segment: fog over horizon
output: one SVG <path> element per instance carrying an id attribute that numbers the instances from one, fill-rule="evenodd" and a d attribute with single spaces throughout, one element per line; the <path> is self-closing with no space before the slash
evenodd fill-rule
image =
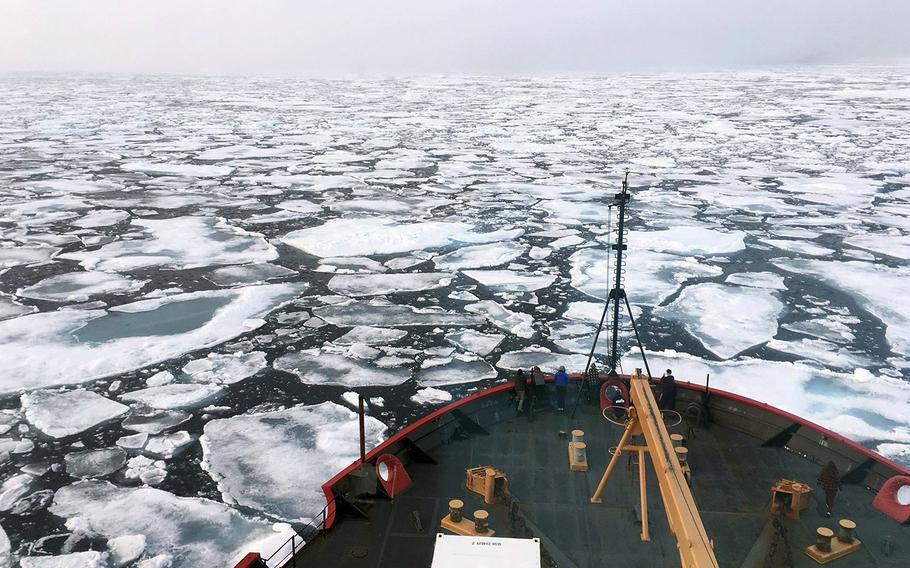
<path id="1" fill-rule="evenodd" d="M 801 64 L 902 63 L 910 60 L 910 35 L 905 32 L 910 17 L 910 2 L 872 0 L 863 2 L 808 0 L 798 2 L 746 0 L 742 2 L 650 0 L 634 2 L 584 0 L 558 5 L 554 2 L 506 0 L 492 3 L 475 0 L 431 2 L 403 0 L 381 3 L 358 0 L 343 2 L 277 0 L 258 3 L 223 0 L 132 2 L 100 1 L 72 3 L 44 0 L 0 0 L 0 73 L 135 73 L 335 76 L 369 74 L 553 74 L 710 70 Z"/>

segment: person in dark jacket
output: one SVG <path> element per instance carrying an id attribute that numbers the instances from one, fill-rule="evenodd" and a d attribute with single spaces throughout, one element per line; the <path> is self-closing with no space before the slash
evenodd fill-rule
<path id="1" fill-rule="evenodd" d="M 560 366 L 558 370 L 554 375 L 554 383 L 556 391 L 557 405 L 559 411 L 564 411 L 565 407 L 565 399 L 566 393 L 569 383 L 569 377 L 564 366 Z"/>
<path id="2" fill-rule="evenodd" d="M 514 391 L 517 398 L 517 405 L 516 409 L 519 413 L 523 411 L 526 396 L 527 386 L 525 374 L 520 368 L 516 373 L 513 379 Z"/>
<path id="3" fill-rule="evenodd" d="M 671 410 L 675 409 L 676 391 L 675 377 L 673 375 L 671 370 L 668 368 L 660 380 L 660 393 L 659 408 L 662 410 Z"/>
<path id="4" fill-rule="evenodd" d="M 822 487 L 825 494 L 826 502 L 826 517 L 830 518 L 832 514 L 832 510 L 835 498 L 842 486 L 842 482 L 836 465 L 833 461 L 829 461 L 821 471 L 816 483 Z"/>

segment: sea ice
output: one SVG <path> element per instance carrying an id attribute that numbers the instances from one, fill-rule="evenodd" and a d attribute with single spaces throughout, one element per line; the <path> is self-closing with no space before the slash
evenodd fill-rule
<path id="1" fill-rule="evenodd" d="M 488 233 L 471 233 L 474 226 L 466 223 L 456 222 L 431 221 L 397 225 L 392 219 L 374 218 L 330 219 L 324 225 L 291 232 L 282 238 L 283 243 L 318 257 L 351 256 L 366 256 L 374 254 L 392 254 L 409 252 L 417 250 L 442 247 L 461 242 L 472 243 L 491 242 L 511 239 L 521 235 L 523 230 L 499 231 Z"/>
<path id="2" fill-rule="evenodd" d="M 530 338 L 534 336 L 536 332 L 532 326 L 534 319 L 531 315 L 511 311 L 494 301 L 488 300 L 464 306 L 466 310 L 484 317 L 497 327 L 507 332 L 522 338 Z"/>
<path id="3" fill-rule="evenodd" d="M 569 373 L 583 372 L 587 363 L 587 356 L 578 354 L 564 354 L 554 353 L 547 349 L 539 346 L 532 346 L 521 350 L 503 354 L 496 363 L 497 368 L 510 370 L 521 369 L 527 371 L 534 366 L 539 366 L 544 373 L 554 373 L 560 366 L 564 366 Z"/>
<path id="4" fill-rule="evenodd" d="M 428 387 L 427 388 L 419 389 L 416 394 L 410 397 L 411 401 L 418 404 L 436 404 L 450 402 L 453 398 L 452 394 L 444 390 Z"/>
<path id="5" fill-rule="evenodd" d="M 0 320 L 9 319 L 36 312 L 37 308 L 21 304 L 15 301 L 12 296 L 0 292 Z"/>
<path id="6" fill-rule="evenodd" d="M 778 327 L 777 319 L 783 309 L 783 305 L 771 291 L 755 288 L 740 287 L 713 283 L 705 283 L 686 287 L 671 304 L 657 309 L 655 313 L 661 317 L 678 321 L 709 350 L 725 360 L 753 346 L 764 343 L 776 335 Z"/>
<path id="7" fill-rule="evenodd" d="M 35 479 L 33 475 L 22 473 L 11 477 L 5 481 L 0 486 L 0 512 L 9 511 L 18 500 L 29 492 Z"/>
<path id="8" fill-rule="evenodd" d="M 206 358 L 193 360 L 186 364 L 181 370 L 190 377 L 193 382 L 202 383 L 233 384 L 252 376 L 261 370 L 267 368 L 266 353 L 259 351 L 254 351 L 249 353 L 221 354 L 211 353 Z"/>
<path id="9" fill-rule="evenodd" d="M 161 386 L 142 389 L 121 395 L 121 400 L 140 403 L 152 408 L 165 410 L 190 409 L 202 407 L 212 403 L 220 398 L 225 392 L 223 387 L 212 384 L 190 384 L 174 383 Z"/>
<path id="10" fill-rule="evenodd" d="M 464 270 L 464 275 L 480 283 L 494 291 L 515 291 L 520 292 L 540 290 L 549 286 L 555 281 L 556 277 L 551 275 L 522 273 L 510 270 Z"/>
<path id="11" fill-rule="evenodd" d="M 206 279 L 219 286 L 233 286 L 263 283 L 269 280 L 289 277 L 298 274 L 297 271 L 286 268 L 282 266 L 266 263 L 261 264 L 254 264 L 222 267 L 214 270 L 205 276 Z"/>
<path id="12" fill-rule="evenodd" d="M 440 308 L 426 308 L 420 309 L 409 306 L 384 303 L 362 302 L 352 302 L 345 304 L 339 304 L 319 307 L 314 309 L 315 314 L 331 324 L 342 327 L 367 326 L 475 326 L 481 324 L 483 320 L 473 315 L 447 311 Z"/>
<path id="13" fill-rule="evenodd" d="M 433 261 L 438 269 L 454 271 L 469 268 L 478 268 L 493 267 L 508 263 L 520 257 L 526 249 L 525 245 L 512 241 L 471 246 L 467 246 L 434 258 Z"/>
<path id="14" fill-rule="evenodd" d="M 146 539 L 144 535 L 125 535 L 107 540 L 107 544 L 110 555 L 110 561 L 115 568 L 125 566 L 137 560 L 145 550 L 146 544 Z"/>
<path id="15" fill-rule="evenodd" d="M 839 262 L 835 261 L 778 259 L 773 263 L 783 270 L 812 276 L 831 286 L 852 294 L 866 310 L 880 319 L 887 325 L 886 336 L 894 351 L 903 355 L 910 355 L 910 302 L 894 301 L 905 296 L 908 282 L 910 278 L 910 267 L 892 267 L 860 261 Z"/>
<path id="16" fill-rule="evenodd" d="M 130 458 L 127 462 L 127 468 L 124 474 L 125 479 L 130 480 L 139 480 L 141 483 L 152 486 L 158 485 L 164 481 L 167 476 L 166 463 L 162 460 L 155 460 L 141 455 Z"/>
<path id="17" fill-rule="evenodd" d="M 233 173 L 234 168 L 225 166 L 163 163 L 139 162 L 128 162 L 121 164 L 120 168 L 124 171 L 131 172 L 138 172 L 153 176 L 179 176 L 205 178 L 225 177 Z"/>
<path id="18" fill-rule="evenodd" d="M 432 387 L 473 382 L 488 379 L 496 378 L 498 374 L 495 369 L 485 361 L 467 358 L 463 359 L 456 358 L 447 363 L 421 368 L 416 375 L 416 380 L 421 386 Z"/>
<path id="19" fill-rule="evenodd" d="M 46 262 L 57 255 L 61 249 L 47 246 L 21 246 L 19 247 L 0 247 L 0 269 L 23 265 L 36 264 Z"/>
<path id="20" fill-rule="evenodd" d="M 148 280 L 135 280 L 126 276 L 101 272 L 74 272 L 49 277 L 30 286 L 17 290 L 17 295 L 28 298 L 56 302 L 82 302 L 87 301 L 93 296 L 105 294 L 130 294 L 136 292 L 145 286 Z"/>
<path id="21" fill-rule="evenodd" d="M 770 272 L 744 272 L 742 273 L 729 274 L 725 280 L 726 283 L 757 288 L 762 288 L 774 290 L 786 290 L 783 277 L 777 274 Z"/>
<path id="22" fill-rule="evenodd" d="M 223 218 L 188 216 L 167 219 L 133 219 L 131 226 L 143 231 L 147 238 L 117 241 L 104 245 L 98 250 L 67 253 L 60 257 L 78 261 L 85 269 L 105 271 L 130 271 L 142 268 L 163 267 L 185 269 L 219 265 L 270 262 L 278 257 L 278 251 L 257 233 L 251 233 L 229 225 Z"/>
<path id="23" fill-rule="evenodd" d="M 192 417 L 190 413 L 182 411 L 162 411 L 150 409 L 133 408 L 130 414 L 122 423 L 123 428 L 141 433 L 158 434 L 168 429 L 184 423 Z"/>
<path id="24" fill-rule="evenodd" d="M 377 345 L 385 345 L 396 342 L 402 339 L 407 335 L 407 331 L 389 328 L 362 326 L 356 326 L 347 333 L 339 338 L 334 342 L 338 345 L 350 345 L 354 344 Z"/>
<path id="25" fill-rule="evenodd" d="M 126 454 L 121 448 L 107 448 L 96 450 L 86 450 L 67 454 L 64 458 L 67 473 L 74 477 L 80 478 L 103 477 L 120 470 L 126 463 Z"/>
<path id="26" fill-rule="evenodd" d="M 126 406 L 92 392 L 80 389 L 61 393 L 46 391 L 37 391 L 22 395 L 21 400 L 26 420 L 36 429 L 45 435 L 54 438 L 73 436 L 119 418 L 130 409 Z"/>
<path id="27" fill-rule="evenodd" d="M 448 286 L 451 282 L 454 275 L 446 273 L 397 273 L 393 274 L 336 274 L 328 283 L 328 288 L 337 293 L 352 296 L 371 296 L 402 292 L 410 292 L 430 290 Z"/>
<path id="28" fill-rule="evenodd" d="M 471 330 L 461 330 L 463 331 L 453 332 L 446 334 L 445 339 L 466 351 L 471 352 L 483 357 L 492 352 L 506 337 L 501 334 L 487 334 Z"/>
<path id="29" fill-rule="evenodd" d="M 771 239 L 757 239 L 762 243 L 766 244 L 787 252 L 803 255 L 817 257 L 824 257 L 832 255 L 835 251 L 831 249 L 809 242 L 801 240 Z"/>
<path id="30" fill-rule="evenodd" d="M 20 564 L 21 568 L 105 568 L 107 564 L 107 555 L 101 553 L 96 551 L 87 551 L 53 556 L 24 556 L 20 558 Z"/>
<path id="31" fill-rule="evenodd" d="M 111 226 L 121 222 L 131 217 L 126 211 L 111 209 L 104 209 L 91 212 L 79 219 L 70 223 L 73 226 L 84 228 L 94 228 Z"/>
<path id="32" fill-rule="evenodd" d="M 641 247 L 657 252 L 662 252 L 680 255 L 714 255 L 735 253 L 745 249 L 744 238 L 747 234 L 741 231 L 724 232 L 697 226 L 672 226 L 665 230 L 655 231 L 639 231 L 632 234 L 629 239 L 630 246 L 636 248 Z"/>
<path id="33" fill-rule="evenodd" d="M 346 466 L 358 459 L 358 414 L 345 407 L 329 401 L 316 405 L 301 405 L 278 411 L 237 416 L 209 421 L 200 440 L 204 451 L 203 466 L 217 483 L 226 501 L 253 508 L 290 521 L 304 522 L 317 516 L 326 504 L 321 485 Z M 365 419 L 366 444 L 368 449 L 383 439 L 386 427 L 378 420 L 368 415 Z"/>
<path id="34" fill-rule="evenodd" d="M 117 307 L 121 311 L 75 310 L 38 313 L 0 322 L 0 360 L 4 361 L 4 380 L 0 386 L 0 393 L 83 382 L 136 369 L 179 356 L 187 352 L 216 345 L 250 330 L 250 320 L 264 315 L 296 297 L 304 287 L 300 284 L 275 284 L 223 290 L 195 292 L 136 302 Z"/>
<path id="35" fill-rule="evenodd" d="M 644 305 L 658 305 L 677 290 L 682 283 L 691 278 L 721 275 L 723 271 L 717 267 L 703 264 L 694 259 L 688 259 L 675 255 L 644 250 L 634 250 L 627 258 L 627 275 L 625 287 L 630 303 Z M 588 295 L 606 300 L 609 288 L 608 279 L 612 282 L 613 274 L 607 271 L 607 251 L 589 248 L 575 252 L 570 258 L 572 265 L 570 271 L 572 286 Z"/>
<path id="36" fill-rule="evenodd" d="M 370 386 L 397 386 L 407 381 L 410 377 L 410 371 L 406 369 L 381 369 L 364 362 L 338 354 L 317 349 L 308 349 L 287 353 L 277 358 L 273 364 L 275 369 L 295 374 L 306 384 L 337 385 L 352 388 Z"/>
<path id="37" fill-rule="evenodd" d="M 168 554 L 173 557 L 172 568 L 192 568 L 204 565 L 231 566 L 250 550 L 255 549 L 267 556 L 290 537 L 290 533 L 275 533 L 270 522 L 248 519 L 227 505 L 200 498 L 178 497 L 170 493 L 149 487 L 131 488 L 120 488 L 103 481 L 85 481 L 61 488 L 56 493 L 50 511 L 55 515 L 83 523 L 87 529 L 108 539 L 132 535 L 145 535 L 147 555 Z"/>
<path id="38" fill-rule="evenodd" d="M 866 234 L 865 235 L 853 236 L 843 240 L 847 245 L 903 260 L 910 260 L 910 235 L 888 235 Z"/>

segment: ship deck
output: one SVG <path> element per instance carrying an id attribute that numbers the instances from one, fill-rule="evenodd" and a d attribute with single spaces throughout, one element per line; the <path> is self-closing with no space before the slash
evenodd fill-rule
<path id="1" fill-rule="evenodd" d="M 288 566 L 379 567 L 430 567 L 435 538 L 451 498 L 463 499 L 466 519 L 478 508 L 490 510 L 490 527 L 499 536 L 516 536 L 504 505 L 484 506 L 481 497 L 465 488 L 465 468 L 481 465 L 492 466 L 505 473 L 526 525 L 552 560 L 543 566 L 576 567 L 671 567 L 680 565 L 675 540 L 667 524 L 653 467 L 647 463 L 650 542 L 641 542 L 638 468 L 624 455 L 605 488 L 602 505 L 589 502 L 623 429 L 603 419 L 596 406 L 580 406 L 574 419 L 548 406 L 529 415 L 515 415 L 509 392 L 500 392 L 484 401 L 481 409 L 464 408 L 457 416 L 439 420 L 432 430 L 410 439 L 437 463 L 413 462 L 413 449 L 401 454 L 414 484 L 392 501 L 384 497 L 352 502 L 365 516 L 350 506 L 339 506 L 333 527 L 309 543 Z M 764 563 L 773 533 L 769 512 L 771 486 L 783 477 L 812 485 L 811 503 L 798 520 L 786 520 L 786 541 L 795 567 L 818 565 L 804 554 L 805 547 L 813 543 L 817 526 L 836 528 L 838 518 L 849 518 L 857 523 L 856 535 L 865 543 L 861 550 L 831 564 L 838 566 L 910 567 L 910 527 L 897 523 L 871 507 L 874 494 L 864 483 L 846 484 L 838 496 L 831 520 L 824 517 L 824 496 L 815 483 L 821 466 L 785 447 L 763 447 L 764 439 L 718 423 L 697 425 L 685 420 L 669 431 L 687 435 L 692 491 L 720 566 L 786 566 L 781 553 L 773 564 Z M 567 440 L 559 435 L 578 428 L 585 431 L 589 472 L 569 471 Z"/>

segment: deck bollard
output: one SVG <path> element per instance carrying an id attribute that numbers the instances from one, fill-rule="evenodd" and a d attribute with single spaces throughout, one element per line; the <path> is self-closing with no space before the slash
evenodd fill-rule
<path id="1" fill-rule="evenodd" d="M 494 503 L 495 480 L 496 470 L 492 468 L 485 468 L 484 488 L 483 486 L 484 494 L 484 502 L 489 505 Z"/>
<path id="2" fill-rule="evenodd" d="M 462 518 L 462 509 L 464 505 L 463 501 L 458 499 L 453 499 L 449 501 L 449 517 L 452 522 L 457 523 L 461 522 Z"/>
<path id="3" fill-rule="evenodd" d="M 576 430 L 572 430 L 572 442 L 583 442 L 584 435 L 584 431 L 579 429 L 574 429 Z"/>
<path id="4" fill-rule="evenodd" d="M 830 529 L 826 527 L 818 527 L 816 533 L 816 548 L 822 552 L 831 552 L 831 541 L 835 533 Z"/>
<path id="5" fill-rule="evenodd" d="M 837 537 L 839 541 L 850 544 L 854 539 L 854 531 L 856 527 L 856 523 L 848 519 L 842 519 L 838 522 L 839 528 Z"/>
<path id="6" fill-rule="evenodd" d="M 683 465 L 687 462 L 688 449 L 684 447 L 675 447 L 674 449 L 680 464 Z"/>
<path id="7" fill-rule="evenodd" d="M 474 515 L 475 531 L 479 534 L 485 534 L 488 530 L 488 512 L 484 510 L 475 510 Z"/>
<path id="8" fill-rule="evenodd" d="M 583 442 L 577 442 L 573 444 L 574 460 L 579 463 L 586 462 L 586 444 Z"/>
<path id="9" fill-rule="evenodd" d="M 674 447 L 685 447 L 685 439 L 683 435 L 676 433 L 670 435 L 671 442 Z"/>

